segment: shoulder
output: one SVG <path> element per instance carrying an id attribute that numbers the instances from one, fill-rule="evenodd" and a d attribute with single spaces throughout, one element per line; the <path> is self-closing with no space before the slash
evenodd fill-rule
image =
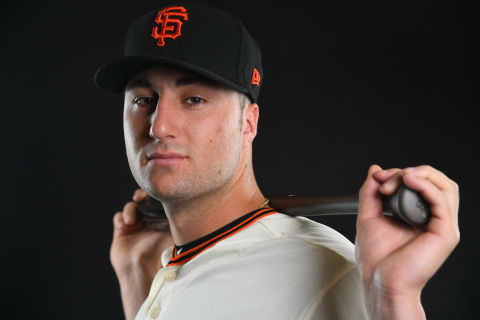
<path id="1" fill-rule="evenodd" d="M 293 217 L 283 214 L 275 214 L 260 220 L 250 229 L 251 234 L 257 235 L 257 239 L 244 246 L 239 254 L 239 264 L 244 266 L 250 270 L 255 269 L 252 265 L 258 266 L 257 272 L 261 273 L 266 269 L 271 276 L 278 277 L 291 278 L 292 282 L 305 286 L 313 285 L 312 290 L 318 290 L 318 286 L 325 288 L 330 287 L 356 268 L 354 246 L 350 241 L 338 232 L 327 226 L 303 217 Z M 263 239 L 259 240 L 259 234 L 263 234 Z"/>
<path id="2" fill-rule="evenodd" d="M 294 217 L 279 213 L 265 218 L 258 221 L 258 228 L 263 228 L 266 232 L 270 234 L 273 241 L 268 241 L 270 246 L 288 246 L 289 243 L 297 249 L 302 248 L 305 250 L 324 254 L 328 252 L 330 255 L 337 256 L 340 260 L 344 260 L 348 264 L 355 264 L 354 245 L 345 237 L 340 233 L 333 229 L 327 226 L 304 217 Z"/>
<path id="3" fill-rule="evenodd" d="M 333 315 L 338 315 L 337 319 L 349 319 L 348 314 L 357 314 L 359 319 L 364 317 L 359 316 L 364 313 L 362 295 L 362 286 L 357 266 L 355 262 L 354 245 L 345 237 L 330 227 L 303 217 L 293 217 L 282 214 L 275 214 L 259 221 L 254 228 L 263 229 L 264 235 L 268 234 L 263 241 L 257 241 L 243 248 L 239 259 L 235 261 L 236 271 L 245 270 L 245 272 L 240 271 L 240 279 L 255 279 L 255 283 L 260 284 L 265 290 L 263 294 L 274 292 L 280 301 L 292 300 L 287 307 L 302 315 L 299 319 L 314 319 L 317 315 L 321 318 L 328 314 Z"/>

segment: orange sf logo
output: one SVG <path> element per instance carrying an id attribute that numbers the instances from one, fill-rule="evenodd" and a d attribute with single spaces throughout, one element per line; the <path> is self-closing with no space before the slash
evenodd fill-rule
<path id="1" fill-rule="evenodd" d="M 188 20 L 188 12 L 184 7 L 179 6 L 175 7 L 168 7 L 161 10 L 158 14 L 154 22 L 161 27 L 155 26 L 152 30 L 152 37 L 157 40 L 157 46 L 165 46 L 165 38 L 169 38 L 174 39 L 181 35 L 181 28 L 183 24 L 182 20 Z"/>

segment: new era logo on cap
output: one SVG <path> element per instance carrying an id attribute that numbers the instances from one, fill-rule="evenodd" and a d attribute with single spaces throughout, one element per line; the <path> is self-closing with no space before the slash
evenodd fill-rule
<path id="1" fill-rule="evenodd" d="M 152 32 L 152 37 L 157 40 L 157 46 L 165 46 L 165 38 L 169 38 L 174 39 L 181 35 L 181 30 L 183 23 L 181 19 L 188 20 L 188 14 L 187 10 L 183 7 L 179 6 L 169 7 L 163 9 L 159 11 L 157 16 L 155 22 L 158 26 L 153 27 Z M 158 31 L 160 26 L 160 32 Z"/>
<path id="2" fill-rule="evenodd" d="M 259 86 L 260 84 L 261 77 L 259 71 L 255 68 L 253 68 L 252 81 L 251 83 L 254 85 L 255 85 Z"/>

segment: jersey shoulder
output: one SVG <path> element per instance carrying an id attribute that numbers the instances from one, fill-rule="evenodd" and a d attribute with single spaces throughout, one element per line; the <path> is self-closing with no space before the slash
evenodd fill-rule
<path id="1" fill-rule="evenodd" d="M 263 227 L 267 232 L 271 234 L 272 240 L 275 239 L 282 244 L 291 243 L 298 247 L 303 247 L 308 248 L 312 251 L 321 252 L 329 252 L 343 260 L 348 264 L 355 264 L 354 246 L 347 238 L 337 231 L 325 225 L 304 217 L 294 217 L 279 213 L 260 220 L 258 225 Z"/>

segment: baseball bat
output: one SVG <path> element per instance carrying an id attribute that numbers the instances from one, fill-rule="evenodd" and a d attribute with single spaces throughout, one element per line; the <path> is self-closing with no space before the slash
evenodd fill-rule
<path id="1" fill-rule="evenodd" d="M 353 196 L 339 197 L 296 196 L 291 195 L 287 196 L 275 196 L 269 197 L 271 207 L 280 212 L 293 216 L 307 216 L 344 215 L 358 214 L 358 197 Z M 383 214 L 389 216 L 395 217 L 411 226 L 418 227 L 427 224 L 430 217 L 429 204 L 416 192 L 403 185 L 392 195 L 383 197 Z M 149 198 L 139 203 L 138 210 L 143 220 L 150 220 L 165 219 L 166 215 L 161 202 L 152 198 Z"/>

